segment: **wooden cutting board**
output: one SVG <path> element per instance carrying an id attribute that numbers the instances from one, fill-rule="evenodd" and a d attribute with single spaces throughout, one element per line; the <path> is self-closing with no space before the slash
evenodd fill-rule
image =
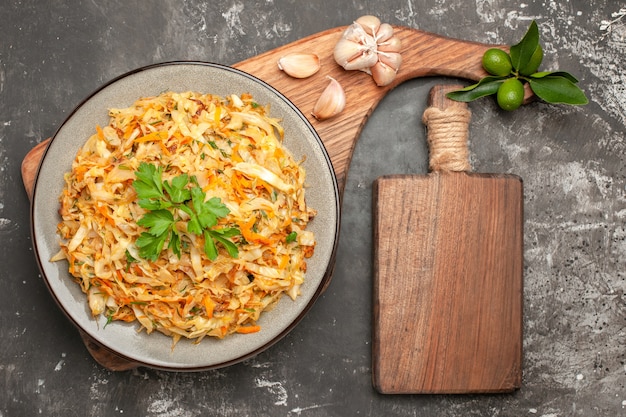
<path id="1" fill-rule="evenodd" d="M 377 87 L 370 76 L 360 71 L 345 71 L 333 61 L 333 49 L 346 27 L 338 27 L 321 32 L 250 58 L 232 66 L 256 76 L 274 87 L 286 96 L 305 114 L 320 136 L 327 149 L 337 176 L 341 196 L 345 185 L 346 176 L 357 139 L 368 118 L 385 95 L 393 88 L 410 79 L 429 76 L 446 76 L 476 81 L 486 75 L 481 65 L 481 57 L 485 50 L 494 46 L 474 42 L 452 39 L 402 26 L 394 26 L 396 36 L 401 39 L 403 46 L 402 54 L 403 62 L 394 82 L 385 87 Z M 327 75 L 337 79 L 345 89 L 347 101 L 345 110 L 336 117 L 320 122 L 311 116 L 313 106 L 328 82 Z M 318 73 L 304 80 L 291 78 L 278 69 L 277 60 L 289 52 L 315 52 L 320 58 L 322 66 Z M 122 370 L 134 368 L 137 364 L 128 362 L 105 349 L 83 334 L 83 339 L 91 355 L 103 366 L 112 370 Z M 39 163 L 50 139 L 43 141 L 28 153 L 22 162 L 22 177 L 27 194 L 31 197 Z"/>
<path id="2" fill-rule="evenodd" d="M 521 386 L 522 334 L 523 203 L 522 180 L 514 175 L 478 174 L 464 171 L 469 166 L 469 161 L 457 170 L 441 168 L 425 176 L 407 175 L 385 176 L 376 180 L 373 191 L 374 256 L 373 384 L 382 393 L 478 393 L 511 391 Z M 463 119 L 454 119 L 451 113 L 439 112 L 442 122 L 437 124 L 428 118 L 431 167 L 435 166 L 432 139 L 450 141 L 452 126 L 460 127 L 466 139 L 470 112 L 462 109 L 466 105 L 445 99 L 446 88 L 438 86 L 431 91 L 431 106 L 440 110 L 459 108 Z M 447 151 L 457 149 L 446 143 Z"/>

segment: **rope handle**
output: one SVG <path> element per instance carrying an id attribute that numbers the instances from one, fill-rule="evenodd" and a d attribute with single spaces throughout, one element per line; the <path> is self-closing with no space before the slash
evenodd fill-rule
<path id="1" fill-rule="evenodd" d="M 471 114 L 466 103 L 454 101 L 446 97 L 446 93 L 463 88 L 458 85 L 437 85 L 432 88 L 429 95 L 429 107 L 424 111 L 422 119 L 427 128 L 427 139 L 429 147 L 429 170 L 436 172 L 471 172 L 468 143 Z"/>

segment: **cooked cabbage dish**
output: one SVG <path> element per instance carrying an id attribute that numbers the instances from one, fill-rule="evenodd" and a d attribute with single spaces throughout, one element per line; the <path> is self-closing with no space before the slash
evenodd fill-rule
<path id="1" fill-rule="evenodd" d="M 295 300 L 305 279 L 306 260 L 314 254 L 315 235 L 305 228 L 316 212 L 305 201 L 305 170 L 283 145 L 284 131 L 278 119 L 269 116 L 269 107 L 257 104 L 249 94 L 224 97 L 209 94 L 167 92 L 154 97 L 141 98 L 128 108 L 109 109 L 110 123 L 105 127 L 95 126 L 95 132 L 78 152 L 68 173 L 64 175 L 65 184 L 60 200 L 58 232 L 60 239 L 60 250 L 51 261 L 67 260 L 69 271 L 86 295 L 89 307 L 94 316 L 105 315 L 108 324 L 113 321 L 137 322 L 149 333 L 156 330 L 172 337 L 174 344 L 184 337 L 199 342 L 207 335 L 222 338 L 233 333 L 253 333 L 261 330 L 257 322 L 262 312 L 269 310 L 285 293 Z"/>

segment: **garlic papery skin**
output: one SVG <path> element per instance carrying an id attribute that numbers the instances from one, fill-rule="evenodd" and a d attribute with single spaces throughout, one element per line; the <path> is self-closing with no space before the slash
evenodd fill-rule
<path id="1" fill-rule="evenodd" d="M 381 23 L 376 16 L 366 15 L 355 20 L 344 32 L 335 46 L 333 54 L 336 62 L 346 70 L 360 70 L 372 75 L 377 85 L 382 86 L 387 85 L 393 81 L 402 61 L 400 53 L 401 49 L 401 39 L 395 36 L 393 26 L 387 23 Z"/>
<path id="2" fill-rule="evenodd" d="M 313 109 L 312 116 L 319 121 L 325 120 L 337 115 L 345 108 L 346 102 L 346 96 L 343 88 L 338 81 L 328 75 L 327 79 L 331 80 L 318 99 Z"/>
<path id="3" fill-rule="evenodd" d="M 296 78 L 307 78 L 318 72 L 321 66 L 319 57 L 315 54 L 309 53 L 303 53 L 293 52 L 295 53 L 290 53 L 282 57 L 278 60 L 278 68 L 290 76 Z"/>

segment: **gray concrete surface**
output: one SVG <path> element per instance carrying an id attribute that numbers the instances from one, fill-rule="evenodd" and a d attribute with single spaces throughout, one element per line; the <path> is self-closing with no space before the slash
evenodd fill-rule
<path id="1" fill-rule="evenodd" d="M 0 416 L 118 416 L 187 417 L 204 415 L 235 416 L 626 416 L 626 27 L 618 12 L 626 3 L 608 0 L 533 1 L 475 0 L 441 0 L 366 2 L 270 0 L 256 3 L 233 0 L 220 2 L 36 1 L 4 1 L 0 11 L 0 181 Z M 376 393 L 371 386 L 371 183 L 383 173 L 426 173 L 424 134 L 420 119 L 429 87 L 445 79 L 415 79 L 393 90 L 370 117 L 355 150 L 344 197 L 340 246 L 332 284 L 299 326 L 275 346 L 254 358 L 229 368 L 199 373 L 172 373 L 143 369 L 115 373 L 101 368 L 87 353 L 77 333 L 52 300 L 36 266 L 30 239 L 28 201 L 21 184 L 20 163 L 27 151 L 51 134 L 85 96 L 103 83 L 127 71 L 148 64 L 179 59 L 203 60 L 231 64 L 319 31 L 347 24 L 362 14 L 373 14 L 388 22 L 413 27 L 451 37 L 490 43 L 515 43 L 533 18 L 538 21 L 546 54 L 544 69 L 567 69 L 579 78 L 591 102 L 585 107 L 554 106 L 536 102 L 511 113 L 501 112 L 490 98 L 472 103 L 471 158 L 475 172 L 514 172 L 525 180 L 524 384 L 516 393 L 499 395 L 384 396 Z M 607 30 L 604 21 L 616 20 Z"/>

